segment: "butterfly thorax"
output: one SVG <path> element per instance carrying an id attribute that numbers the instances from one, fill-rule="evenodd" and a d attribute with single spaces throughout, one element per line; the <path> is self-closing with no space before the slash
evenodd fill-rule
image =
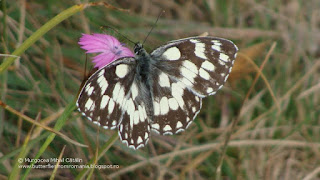
<path id="1" fill-rule="evenodd" d="M 147 113 L 151 120 L 153 115 L 152 92 L 153 92 L 152 88 L 153 80 L 151 75 L 154 62 L 154 61 L 150 55 L 143 47 L 142 44 L 138 43 L 135 46 L 134 51 L 136 55 L 135 58 L 137 62 L 136 71 L 136 76 L 135 78 L 137 82 L 140 82 L 140 86 L 141 94 L 144 97 L 143 100 L 146 105 L 147 109 Z"/>
<path id="2" fill-rule="evenodd" d="M 142 82 L 144 82 L 148 85 L 146 86 L 151 85 L 149 79 L 151 77 L 149 77 L 152 67 L 152 61 L 153 61 L 149 54 L 149 52 L 148 54 L 144 48 L 143 48 L 142 44 L 138 43 L 135 46 L 134 51 L 136 55 L 135 57 L 137 61 L 137 71 L 136 73 L 140 76 L 137 78 L 141 78 Z"/>

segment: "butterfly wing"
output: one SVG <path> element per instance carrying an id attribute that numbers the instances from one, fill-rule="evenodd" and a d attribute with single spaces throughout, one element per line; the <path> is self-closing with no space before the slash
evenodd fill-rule
<path id="1" fill-rule="evenodd" d="M 133 82 L 133 78 L 135 73 L 134 69 L 136 65 L 135 58 L 122 58 L 100 69 L 90 76 L 83 87 L 80 93 L 76 104 L 80 112 L 90 120 L 94 123 L 99 125 L 107 129 L 112 129 L 116 128 L 121 121 L 121 117 L 123 113 L 122 107 L 124 106 L 125 102 L 125 97 L 128 93 Z"/>
<path id="2" fill-rule="evenodd" d="M 185 84 L 173 78 L 169 77 L 170 76 L 159 69 L 155 69 L 154 71 L 157 75 L 153 77 L 154 81 L 153 86 L 153 105 L 154 113 L 153 120 L 151 125 L 153 130 L 158 133 L 166 135 L 169 134 L 175 134 L 184 130 L 188 127 L 201 109 L 202 98 L 195 95 L 187 88 Z"/>
<path id="3" fill-rule="evenodd" d="M 193 37 L 184 39 L 172 41 L 165 45 L 160 47 L 151 53 L 152 57 L 159 60 L 156 66 L 170 76 L 170 77 L 182 82 L 195 94 L 201 97 L 214 94 L 224 85 L 230 73 L 236 57 L 238 49 L 237 46 L 230 41 L 222 38 L 206 37 Z"/>
<path id="4" fill-rule="evenodd" d="M 153 77 L 155 83 L 153 85 L 153 96 L 154 115 L 151 129 L 161 134 L 174 134 L 184 130 L 190 125 L 200 110 L 202 97 L 214 94 L 221 88 L 226 81 L 232 68 L 236 55 L 238 49 L 231 41 L 219 38 L 205 37 L 194 37 L 173 41 L 155 50 L 151 53 L 151 57 L 157 60 L 155 66 L 155 71 L 157 75 Z"/>
<path id="5" fill-rule="evenodd" d="M 106 129 L 113 129 L 117 127 L 119 128 L 119 135 L 122 141 L 132 148 L 138 148 L 144 146 L 149 139 L 150 129 L 149 117 L 147 115 L 146 103 L 144 98 L 147 91 L 145 85 L 136 79 L 136 60 L 133 58 L 121 58 L 95 72 L 86 82 L 81 91 L 77 101 L 77 105 L 80 112 L 94 123 L 99 125 Z"/>

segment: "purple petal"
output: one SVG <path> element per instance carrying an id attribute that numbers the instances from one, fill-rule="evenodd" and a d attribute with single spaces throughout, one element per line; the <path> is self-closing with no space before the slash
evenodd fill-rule
<path id="1" fill-rule="evenodd" d="M 82 34 L 82 36 L 79 41 L 78 43 L 82 49 L 86 50 L 86 53 L 102 53 L 92 58 L 92 62 L 95 63 L 95 67 L 101 68 L 106 65 L 113 61 L 122 57 L 134 57 L 134 53 L 128 48 L 126 47 L 122 44 L 114 37 L 109 35 L 101 34 L 91 34 L 93 35 L 86 34 Z"/>

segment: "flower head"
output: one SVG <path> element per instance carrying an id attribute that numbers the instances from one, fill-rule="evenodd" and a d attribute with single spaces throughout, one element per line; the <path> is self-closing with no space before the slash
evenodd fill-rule
<path id="1" fill-rule="evenodd" d="M 115 60 L 120 58 L 123 57 L 133 57 L 134 53 L 129 49 L 122 44 L 114 37 L 109 35 L 101 34 L 91 34 L 93 35 L 86 34 L 82 34 L 82 36 L 79 41 L 78 44 L 82 46 L 80 47 L 85 50 L 86 50 L 86 53 L 101 53 L 98 55 L 93 57 L 93 61 L 96 65 L 93 67 L 98 67 L 99 69 Z"/>

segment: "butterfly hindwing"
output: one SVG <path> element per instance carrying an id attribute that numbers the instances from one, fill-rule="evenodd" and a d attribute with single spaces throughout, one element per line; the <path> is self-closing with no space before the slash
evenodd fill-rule
<path id="1" fill-rule="evenodd" d="M 152 124 L 152 130 L 162 135 L 165 134 L 175 134 L 179 132 L 184 131 L 191 123 L 199 112 L 201 108 L 201 103 L 202 99 L 191 92 L 183 83 L 171 78 L 165 73 L 158 70 L 154 70 L 160 72 L 154 73 L 158 76 L 154 76 L 153 93 L 153 104 L 154 114 Z"/>
<path id="2" fill-rule="evenodd" d="M 123 108 L 124 112 L 121 124 L 119 126 L 119 135 L 122 141 L 128 145 L 128 147 L 133 147 L 131 148 L 137 149 L 144 146 L 148 142 L 150 134 L 150 110 L 148 105 L 148 101 L 150 98 L 145 84 L 137 80 L 136 76 L 130 88 L 130 91 L 126 98 L 126 102 Z"/>
<path id="3" fill-rule="evenodd" d="M 159 60 L 156 65 L 172 77 L 182 82 L 195 94 L 201 97 L 214 94 L 224 85 L 231 71 L 238 49 L 231 41 L 225 39 L 209 37 L 192 37 L 184 39 L 172 41 L 165 45 L 158 48 L 151 53 L 151 57 Z"/>

